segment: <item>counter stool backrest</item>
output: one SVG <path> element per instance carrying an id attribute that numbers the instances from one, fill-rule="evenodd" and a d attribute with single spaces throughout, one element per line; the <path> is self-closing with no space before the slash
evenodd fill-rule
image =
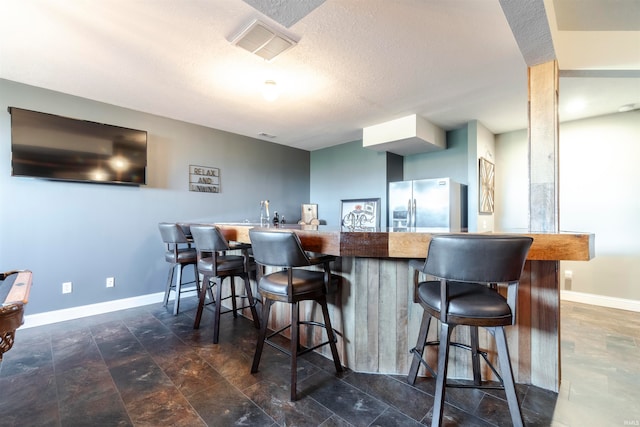
<path id="1" fill-rule="evenodd" d="M 281 267 L 299 267 L 311 265 L 311 261 L 304 250 L 298 237 L 294 232 L 252 230 L 249 231 L 254 257 L 256 262 L 262 265 Z"/>
<path id="2" fill-rule="evenodd" d="M 196 248 L 200 252 L 210 252 L 225 251 L 230 249 L 229 242 L 223 235 L 218 227 L 210 225 L 193 225 L 190 227 Z"/>
<path id="3" fill-rule="evenodd" d="M 190 243 L 186 236 L 182 227 L 175 223 L 167 223 L 163 222 L 158 224 L 161 235 L 163 242 L 169 245 L 173 244 Z"/>
<path id="4" fill-rule="evenodd" d="M 439 235 L 432 238 L 428 251 L 428 255 L 423 268 L 424 273 L 451 281 L 491 283 L 509 283 L 518 281 L 522 273 L 527 255 L 533 239 L 525 236 L 477 235 L 471 234 L 467 235 Z"/>

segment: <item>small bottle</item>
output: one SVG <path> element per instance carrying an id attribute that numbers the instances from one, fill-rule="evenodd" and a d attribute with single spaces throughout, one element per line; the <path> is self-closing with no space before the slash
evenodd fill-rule
<path id="1" fill-rule="evenodd" d="M 270 216 L 269 213 L 269 200 L 265 200 L 260 202 L 261 209 L 260 212 L 260 225 L 264 227 L 269 225 Z"/>
<path id="2" fill-rule="evenodd" d="M 283 214 L 280 218 L 280 224 L 286 224 L 286 221 L 284 216 Z"/>
<path id="3" fill-rule="evenodd" d="M 277 211 L 274 211 L 273 224 L 274 226 L 278 226 L 280 221 L 279 219 L 279 215 L 278 215 Z"/>
<path id="4" fill-rule="evenodd" d="M 265 222 L 266 214 L 266 212 L 265 201 L 260 201 L 260 225 L 263 226 Z"/>

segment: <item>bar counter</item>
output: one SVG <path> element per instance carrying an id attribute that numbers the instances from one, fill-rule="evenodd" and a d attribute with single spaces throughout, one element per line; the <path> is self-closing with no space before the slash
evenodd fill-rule
<path id="1" fill-rule="evenodd" d="M 338 256 L 332 271 L 343 277 L 341 292 L 329 299 L 332 322 L 339 335 L 338 344 L 342 363 L 354 371 L 363 372 L 407 375 L 411 360 L 409 350 L 415 346 L 423 309 L 414 300 L 413 270 L 409 266 L 410 259 L 425 259 L 431 235 L 447 233 L 443 230 L 413 229 L 409 232 L 391 230 L 359 231 L 323 226 L 285 225 L 277 228 L 296 231 L 305 250 Z M 587 261 L 594 257 L 594 235 L 589 233 L 497 233 L 530 235 L 534 240 L 521 279 L 518 295 L 517 324 L 506 328 L 515 379 L 520 383 L 531 384 L 557 393 L 560 385 L 560 321 L 559 264 L 560 260 Z M 468 352 L 452 347 L 448 377 L 453 378 L 470 378 Z M 255 224 L 235 223 L 217 223 L 228 239 L 250 243 L 248 229 L 261 227 Z M 272 326 L 287 324 L 289 316 L 287 306 L 275 311 L 269 322 Z M 496 358 L 493 340 L 482 330 L 479 344 L 487 351 L 491 360 Z M 457 341 L 468 342 L 468 330 L 463 326 L 455 328 L 453 338 Z M 430 348 L 427 358 L 436 366 L 437 348 Z M 304 309 L 307 315 L 316 316 L 316 310 L 310 305 Z M 492 378 L 492 372 L 483 364 L 483 377 Z M 436 328 L 432 325 L 428 339 L 436 339 Z M 302 336 L 311 342 L 319 337 Z"/>

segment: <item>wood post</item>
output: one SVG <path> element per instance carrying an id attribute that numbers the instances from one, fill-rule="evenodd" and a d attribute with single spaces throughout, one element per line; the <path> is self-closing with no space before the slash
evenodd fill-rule
<path id="1" fill-rule="evenodd" d="M 529 134 L 530 178 L 530 232 L 559 232 L 559 224 L 558 165 L 558 72 L 557 61 L 551 61 L 538 65 L 529 67 Z"/>
<path id="2" fill-rule="evenodd" d="M 529 67 L 529 151 L 530 173 L 530 193 L 529 220 L 530 232 L 541 232 L 552 233 L 559 232 L 559 168 L 558 71 L 557 61 L 553 60 L 545 63 Z M 559 261 L 531 261 L 529 264 L 531 276 L 531 282 L 537 285 L 530 288 L 529 311 L 530 319 L 520 319 L 530 325 L 531 371 L 531 384 L 558 392 L 560 381 L 560 322 Z M 541 316 L 544 307 L 545 316 Z"/>

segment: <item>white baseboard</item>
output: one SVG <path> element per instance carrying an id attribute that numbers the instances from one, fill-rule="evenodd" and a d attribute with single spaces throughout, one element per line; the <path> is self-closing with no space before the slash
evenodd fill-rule
<path id="1" fill-rule="evenodd" d="M 600 295 L 577 292 L 574 291 L 560 290 L 560 296 L 562 300 L 600 306 L 617 309 L 625 310 L 629 311 L 640 312 L 640 301 Z"/>
<path id="2" fill-rule="evenodd" d="M 27 328 L 39 326 L 101 314 L 126 309 L 162 302 L 164 296 L 164 292 L 157 293 L 117 300 L 110 301 L 88 305 L 75 307 L 30 315 L 26 315 L 22 328 Z"/>

